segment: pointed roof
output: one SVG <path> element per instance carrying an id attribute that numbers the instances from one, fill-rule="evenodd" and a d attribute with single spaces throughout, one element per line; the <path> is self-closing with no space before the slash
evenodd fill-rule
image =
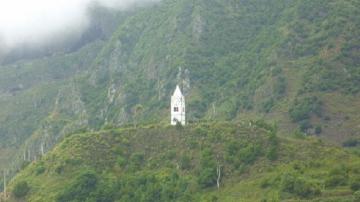
<path id="1" fill-rule="evenodd" d="M 177 85 L 175 90 L 173 94 L 173 96 L 183 96 L 183 95 L 178 85 Z"/>

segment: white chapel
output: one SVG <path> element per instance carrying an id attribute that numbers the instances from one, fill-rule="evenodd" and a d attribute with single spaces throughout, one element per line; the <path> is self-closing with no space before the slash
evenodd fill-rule
<path id="1" fill-rule="evenodd" d="M 172 96 L 171 97 L 171 125 L 175 125 L 178 123 L 182 124 L 180 125 L 185 125 L 185 98 L 182 93 L 178 85 L 177 85 L 175 90 Z"/>

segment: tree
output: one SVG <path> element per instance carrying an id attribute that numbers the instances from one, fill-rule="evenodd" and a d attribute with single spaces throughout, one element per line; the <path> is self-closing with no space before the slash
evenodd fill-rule
<path id="1" fill-rule="evenodd" d="M 30 189 L 30 188 L 27 182 L 25 181 L 20 181 L 22 182 L 18 182 L 15 186 L 13 190 L 13 193 L 16 198 L 21 198 L 25 196 L 26 196 Z"/>

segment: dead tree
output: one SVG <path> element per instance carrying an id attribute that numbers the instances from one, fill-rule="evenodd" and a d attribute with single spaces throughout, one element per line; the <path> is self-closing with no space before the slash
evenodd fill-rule
<path id="1" fill-rule="evenodd" d="M 217 187 L 219 190 L 220 186 L 221 174 L 221 165 L 218 165 L 217 168 Z"/>
<path id="2" fill-rule="evenodd" d="M 45 153 L 44 148 L 44 142 L 42 142 L 40 146 L 41 156 L 44 156 Z"/>
<path id="3" fill-rule="evenodd" d="M 4 202 L 7 198 L 7 190 L 6 183 L 7 185 L 6 178 L 6 173 L 7 175 L 6 170 L 3 170 L 3 196 Z"/>

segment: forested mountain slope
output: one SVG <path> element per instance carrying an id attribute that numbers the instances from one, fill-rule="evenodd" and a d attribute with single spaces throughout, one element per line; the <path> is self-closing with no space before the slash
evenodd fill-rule
<path id="1" fill-rule="evenodd" d="M 86 133 L 69 136 L 44 157 L 28 166 L 16 176 L 9 186 L 10 201 L 55 201 L 59 202 L 82 201 L 185 201 L 250 201 L 355 201 L 359 199 L 360 158 L 348 151 L 324 144 L 317 139 L 298 136 L 298 139 L 281 138 L 277 137 L 277 128 L 261 121 L 239 123 L 211 122 L 204 124 L 195 124 L 185 127 L 177 127 L 150 125 L 145 127 L 113 129 L 92 133 Z"/>
<path id="2" fill-rule="evenodd" d="M 259 117 L 276 121 L 284 135 L 297 128 L 303 133 L 320 135 L 327 140 L 341 142 L 351 137 L 358 138 L 360 102 L 359 96 L 360 82 L 359 54 L 360 40 L 360 2 L 353 0 L 269 0 L 164 0 L 157 4 L 136 9 L 125 16 L 114 17 L 117 28 L 106 32 L 110 37 L 97 38 L 69 52 L 58 51 L 40 58 L 21 60 L 0 66 L 0 166 L 16 171 L 21 160 L 33 160 L 48 150 L 66 134 L 82 130 L 94 130 L 114 126 L 121 126 L 135 122 L 168 124 L 170 95 L 176 84 L 180 84 L 187 98 L 188 118 L 190 122 L 209 119 L 214 120 L 238 120 Z"/>

